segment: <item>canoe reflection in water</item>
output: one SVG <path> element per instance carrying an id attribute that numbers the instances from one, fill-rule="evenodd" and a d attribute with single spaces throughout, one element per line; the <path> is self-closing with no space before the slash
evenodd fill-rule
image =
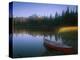
<path id="1" fill-rule="evenodd" d="M 44 38 L 44 45 L 47 49 L 51 50 L 55 51 L 54 50 L 62 52 L 65 54 L 70 54 L 75 53 L 75 49 L 70 46 L 67 45 L 63 43 L 62 39 L 60 38 L 57 39 L 57 41 L 55 40 L 55 41 L 54 41 Z M 55 36 L 55 39 L 57 38 Z"/>

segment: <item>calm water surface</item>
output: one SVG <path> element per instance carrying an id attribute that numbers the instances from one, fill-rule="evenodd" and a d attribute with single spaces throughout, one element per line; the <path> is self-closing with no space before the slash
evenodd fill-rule
<path id="1" fill-rule="evenodd" d="M 38 32 L 33 32 L 27 31 L 29 32 L 25 31 L 19 31 L 21 32 L 17 32 L 13 33 L 13 56 L 16 57 L 29 57 L 42 56 L 56 55 L 65 54 L 63 52 L 55 51 L 56 50 L 52 51 L 49 51 L 44 45 L 44 33 L 40 32 L 36 33 Z M 55 41 L 56 41 L 55 38 L 55 34 L 52 33 L 51 35 L 48 34 L 46 38 L 50 40 Z M 50 35 L 52 38 L 50 39 Z M 47 33 L 47 32 L 46 31 L 46 33 Z M 50 31 L 50 33 L 51 33 L 51 32 Z"/>

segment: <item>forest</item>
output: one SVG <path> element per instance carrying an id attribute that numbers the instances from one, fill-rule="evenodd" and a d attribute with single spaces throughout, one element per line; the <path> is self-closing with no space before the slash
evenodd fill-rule
<path id="1" fill-rule="evenodd" d="M 8 18 L 13 21 L 13 26 L 16 27 L 13 29 L 17 29 L 16 28 L 19 29 L 19 28 L 22 29 L 23 28 L 24 29 L 28 29 L 26 28 L 31 29 L 47 29 L 45 30 L 49 29 L 47 30 L 52 29 L 54 29 L 59 27 L 68 26 L 77 26 L 78 24 L 78 13 L 76 9 L 75 13 L 73 10 L 71 11 L 70 12 L 68 7 L 67 10 L 64 12 L 63 10 L 61 15 L 60 15 L 56 12 L 55 16 L 50 15 L 49 17 L 45 16 L 42 16 L 40 17 L 35 14 L 31 16 L 27 17 L 16 17 Z"/>

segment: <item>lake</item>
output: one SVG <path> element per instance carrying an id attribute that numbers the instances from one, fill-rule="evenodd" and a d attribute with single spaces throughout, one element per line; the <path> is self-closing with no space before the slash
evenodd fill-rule
<path id="1" fill-rule="evenodd" d="M 52 50 L 52 51 L 48 49 L 44 46 L 44 37 L 48 39 L 49 40 L 56 41 L 55 37 L 57 37 L 55 36 L 59 34 L 56 34 L 52 31 L 47 31 L 49 32 L 43 31 L 33 31 L 27 30 L 23 29 L 25 30 L 16 30 L 13 34 L 13 56 L 17 58 L 20 57 L 31 57 L 44 56 L 49 56 L 60 55 L 64 55 L 64 53 L 59 51 Z M 59 42 L 64 42 L 66 44 L 71 46 L 76 44 L 74 43 L 78 44 L 76 43 L 77 41 L 75 43 L 75 39 L 71 45 L 71 41 L 73 40 L 70 41 L 66 39 L 61 36 L 62 40 L 62 41 Z"/>

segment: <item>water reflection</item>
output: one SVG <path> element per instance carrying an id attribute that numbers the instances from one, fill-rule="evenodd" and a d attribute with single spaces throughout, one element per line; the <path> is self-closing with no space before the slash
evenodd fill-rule
<path id="1" fill-rule="evenodd" d="M 46 39 L 57 42 L 62 43 L 64 42 L 61 37 L 60 39 L 58 35 L 55 35 L 55 33 L 51 31 L 46 32 L 44 31 L 36 31 L 22 30 L 17 30 L 19 31 L 14 31 L 13 36 L 13 56 L 16 57 L 28 57 L 41 56 L 45 56 L 54 55 L 58 55 L 65 54 L 63 52 L 52 50 L 54 51 L 49 51 L 44 45 L 44 36 L 45 38 Z"/>

